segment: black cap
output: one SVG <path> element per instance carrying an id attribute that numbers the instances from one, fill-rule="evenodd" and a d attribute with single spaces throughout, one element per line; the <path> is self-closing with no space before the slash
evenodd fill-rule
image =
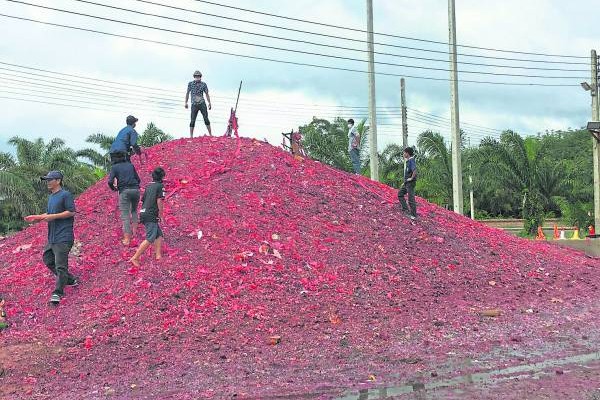
<path id="1" fill-rule="evenodd" d="M 46 176 L 40 177 L 41 181 L 42 180 L 63 179 L 63 174 L 59 171 L 49 171 Z"/>
<path id="2" fill-rule="evenodd" d="M 126 119 L 127 126 L 128 125 L 132 125 L 138 121 L 138 119 L 131 115 L 129 115 Z"/>

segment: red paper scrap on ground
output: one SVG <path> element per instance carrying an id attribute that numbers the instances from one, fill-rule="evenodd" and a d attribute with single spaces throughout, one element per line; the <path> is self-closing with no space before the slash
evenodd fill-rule
<path id="1" fill-rule="evenodd" d="M 134 160 L 145 186 L 155 166 L 162 166 L 167 173 L 163 259 L 155 262 L 148 251 L 138 269 L 126 262 L 136 249 L 119 245 L 121 224 L 113 212 L 117 199 L 102 180 L 77 198 L 76 237 L 81 246 L 70 255 L 71 271 L 82 279 L 78 288 L 67 287 L 65 300 L 57 307 L 47 306 L 54 279 L 40 260 L 47 231 L 43 222 L 3 240 L 0 249 L 1 294 L 6 300 L 10 328 L 0 331 L 0 398 L 21 398 L 31 396 L 66 399 L 117 398 L 261 398 L 291 393 L 334 398 L 349 389 L 399 382 L 432 370 L 431 377 L 492 365 L 500 359 L 507 364 L 523 362 L 516 357 L 542 357 L 597 343 L 599 262 L 573 250 L 511 236 L 418 199 L 419 222 L 413 226 L 399 210 L 396 190 L 363 177 L 341 172 L 310 160 L 298 160 L 277 148 L 258 140 L 205 137 L 164 142 L 146 151 L 147 161 Z M 481 363 L 460 367 L 454 360 L 477 359 Z M 560 377 L 563 393 L 569 375 Z M 499 310 L 487 318 L 484 310 Z"/>

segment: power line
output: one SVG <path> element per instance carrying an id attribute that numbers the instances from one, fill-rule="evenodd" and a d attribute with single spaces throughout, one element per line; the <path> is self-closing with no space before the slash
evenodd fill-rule
<path id="1" fill-rule="evenodd" d="M 69 99 L 57 98 L 46 96 L 48 98 L 56 100 L 69 100 L 72 98 L 84 99 L 76 101 L 83 103 L 105 105 L 120 104 L 140 110 L 153 112 L 157 109 L 160 111 L 173 111 L 183 113 L 183 108 L 174 103 L 156 102 L 149 100 L 141 101 L 139 98 L 132 101 L 131 98 L 101 92 L 85 91 L 60 86 L 34 83 L 19 80 L 3 78 L 0 73 L 0 80 L 16 81 L 19 84 L 15 87 L 14 83 L 4 84 L 4 89 L 9 88 L 13 90 L 20 90 L 26 93 L 21 93 L 9 92 L 13 94 L 25 95 L 34 90 L 38 93 L 54 95 L 55 96 L 68 96 Z M 331 119 L 340 117 L 340 115 L 332 114 L 330 110 L 324 111 L 307 112 L 303 113 L 278 109 L 279 110 L 272 110 L 261 108 L 264 114 L 271 112 L 284 117 L 307 119 L 317 117 Z M 382 124 L 396 126 L 399 124 L 392 124 L 383 122 L 387 120 L 382 118 Z M 360 114 L 356 118 L 364 118 L 367 114 Z M 42 88 L 50 88 L 48 91 Z M 257 115 L 254 111 L 251 115 Z M 146 107 L 149 105 L 156 108 Z M 64 91 L 70 92 L 72 93 L 64 93 Z"/>
<path id="2" fill-rule="evenodd" d="M 158 31 L 225 42 L 235 44 L 262 48 L 270 50 L 282 51 L 313 56 L 322 57 L 355 62 L 368 63 L 368 60 L 359 59 L 350 57 L 328 54 L 309 51 L 255 43 L 212 36 L 147 25 L 105 17 L 69 10 L 34 4 L 18 0 L 5 0 L 5 1 L 58 12 L 74 15 L 131 26 Z M 523 78 L 554 79 L 570 79 L 579 80 L 586 79 L 586 77 L 568 76 L 532 75 L 522 74 L 515 74 L 496 72 L 473 71 L 465 70 L 459 70 L 458 73 L 467 74 L 497 76 Z M 375 61 L 375 64 L 393 67 L 397 67 L 445 72 L 451 71 L 446 68 L 417 66 L 380 61 Z M 116 8 L 111 6 L 105 6 L 111 8 Z"/>
<path id="3" fill-rule="evenodd" d="M 491 132 L 478 130 L 473 128 L 465 127 L 461 127 L 462 131 L 472 136 L 476 136 L 485 137 L 489 136 L 494 137 L 499 137 L 502 132 Z M 449 129 L 449 126 L 442 122 L 434 121 L 426 119 L 418 118 L 414 117 L 408 117 L 408 120 L 415 122 L 419 122 L 420 123 L 428 126 L 432 126 L 445 129 Z"/>
<path id="4" fill-rule="evenodd" d="M 432 114 L 409 108 L 406 108 L 411 112 L 422 118 L 431 119 L 445 123 L 450 123 L 450 119 L 448 118 Z M 461 125 L 469 126 L 473 127 L 483 131 L 502 132 L 502 130 L 494 128 L 487 127 L 466 122 L 461 122 Z"/>
<path id="5" fill-rule="evenodd" d="M 191 50 L 200 51 L 237 57 L 300 66 L 307 66 L 317 68 L 367 74 L 367 71 L 349 68 L 337 67 L 308 63 L 277 59 L 265 57 L 253 56 L 215 50 L 182 45 L 167 42 L 141 38 L 127 35 L 118 34 L 85 28 L 62 24 L 47 22 L 30 18 L 16 16 L 0 13 L 0 17 L 2 17 L 45 25 L 93 33 L 114 37 L 124 38 L 141 42 L 151 43 Z M 561 84 L 527 83 L 501 82 L 472 80 L 462 80 L 461 78 L 460 82 L 465 83 L 472 83 L 513 86 L 528 86 L 551 87 L 574 87 L 579 85 L 571 84 Z M 448 78 L 437 78 L 382 72 L 375 72 L 375 74 L 383 76 L 400 77 L 437 81 L 448 81 Z"/>
<path id="6" fill-rule="evenodd" d="M 84 109 L 94 111 L 101 111 L 118 113 L 123 114 L 123 110 L 121 109 L 102 108 L 96 107 L 82 106 L 74 104 L 50 102 L 48 101 L 35 99 L 35 104 L 44 104 L 76 109 Z M 31 103 L 32 99 L 10 96 L 4 96 L 0 95 L 0 99 L 20 101 Z M 282 129 L 280 125 L 276 125 L 260 122 L 243 122 L 243 125 L 254 125 L 259 124 L 262 126 L 266 126 L 274 128 Z M 190 119 L 183 117 L 175 117 L 169 114 L 156 114 L 157 116 L 165 118 L 188 121 Z M 221 124 L 226 124 L 228 120 L 226 119 L 215 118 L 211 117 L 211 122 L 215 122 Z M 69 102 L 67 99 L 57 99 L 60 101 Z M 2 93 L 3 89 L 0 89 L 0 93 Z"/>
<path id="7" fill-rule="evenodd" d="M 139 100 L 139 96 L 135 97 L 129 96 L 130 91 L 125 92 L 121 90 L 117 91 L 110 90 L 112 86 L 104 86 L 100 90 L 95 82 L 99 81 L 124 86 L 131 86 L 136 87 L 136 85 L 124 82 L 109 81 L 80 75 L 68 74 L 37 68 L 32 68 L 16 64 L 7 63 L 0 61 L 0 65 L 7 65 L 37 71 L 42 71 L 61 76 L 57 77 L 50 75 L 33 73 L 29 71 L 21 71 L 16 69 L 0 67 L 0 71 L 4 70 L 28 75 L 26 76 L 0 72 L 0 77 L 5 76 L 21 78 L 26 80 L 6 78 L 3 79 L 24 84 L 29 84 L 27 78 L 32 75 L 56 80 L 60 82 L 48 81 L 31 83 L 30 85 L 59 89 L 96 96 L 125 99 L 129 101 L 134 100 Z M 326 113 L 336 112 L 340 115 L 354 115 L 366 112 L 366 107 L 350 106 L 331 106 L 335 109 L 325 110 L 317 103 L 310 108 L 287 107 L 295 111 L 309 111 L 319 115 Z M 147 93 L 141 92 L 143 96 L 149 96 L 145 102 L 151 101 L 161 106 L 171 106 L 178 107 L 181 103 L 177 97 L 158 97 L 159 101 L 155 100 L 155 93 Z M 440 120 L 445 123 L 450 120 L 448 118 L 428 113 L 412 108 L 407 109 L 426 119 Z M 267 107 L 263 104 L 244 104 L 244 108 L 290 112 L 286 109 Z M 379 114 L 389 118 L 400 117 L 400 112 L 390 107 L 383 107 Z M 502 132 L 502 130 L 464 122 L 461 125 L 470 126 L 482 131 Z M 92 81 L 94 83 L 82 82 L 62 77 L 63 75 Z M 146 87 L 153 90 L 158 90 L 163 93 L 171 91 L 163 88 Z M 91 85 L 92 87 L 71 84 L 66 88 L 66 82 L 73 82 L 77 84 Z M 218 99 L 220 98 L 229 99 L 229 97 L 212 96 Z M 87 89 L 83 90 L 72 89 L 72 87 Z M 48 85 L 48 83 L 54 83 L 61 86 Z M 281 101 L 274 104 L 282 106 Z M 361 111 L 353 109 L 358 107 Z M 334 114 L 325 114 L 329 116 Z"/>
<path id="8" fill-rule="evenodd" d="M 37 82 L 30 82 L 27 77 L 15 74 L 1 72 L 4 68 L 0 67 L 0 78 L 6 81 L 29 85 L 36 87 L 49 88 L 70 91 L 87 95 L 100 96 L 112 98 L 119 98 L 132 102 L 139 101 L 141 95 L 134 97 L 122 92 L 103 88 L 99 88 L 90 83 L 84 82 L 75 82 L 87 85 L 92 85 L 92 87 L 84 86 L 65 82 L 74 82 L 68 79 L 61 79 L 53 76 L 49 78 L 61 81 L 56 82 L 52 81 Z M 332 118 L 339 117 L 341 113 L 365 116 L 366 110 L 349 112 L 348 110 L 338 110 L 295 109 L 289 110 L 278 108 L 270 108 L 263 105 L 249 104 L 245 104 L 240 107 L 253 109 L 263 111 L 269 111 L 292 116 L 305 116 L 309 114 L 325 116 Z M 175 100 L 170 102 L 169 98 L 161 97 L 155 97 L 151 94 L 144 98 L 144 103 L 149 103 L 156 104 L 161 107 L 181 108 L 181 103 Z M 395 114 L 385 114 L 384 112 L 383 116 L 388 118 L 398 116 Z M 46 74 L 40 76 L 48 77 Z M 332 114 L 338 112 L 338 115 Z"/>
<path id="9" fill-rule="evenodd" d="M 341 46 L 271 35 L 255 32 L 191 21 L 163 15 L 109 5 L 87 0 L 72 0 L 79 2 L 117 10 L 179 22 L 216 29 L 268 38 L 337 49 L 368 53 L 368 50 Z M 578 72 L 587 72 L 587 69 L 580 70 L 565 68 L 551 68 L 480 63 L 464 61 L 459 61 L 459 64 L 514 69 L 553 71 Z M 152 4 L 170 9 L 181 10 L 231 20 L 238 20 L 238 19 L 218 15 L 154 2 L 145 0 L 134 0 L 143 3 Z M 414 56 L 403 54 L 375 51 L 373 54 L 427 61 L 440 62 L 447 63 L 447 60 L 441 59 Z M 356 42 L 365 43 L 365 41 L 351 38 L 305 31 L 300 31 L 306 33 Z M 239 20 L 247 23 L 251 23 L 263 26 L 267 24 L 244 20 Z M 298 30 L 275 26 L 276 28 L 296 31 Z M 406 46 L 398 46 L 385 44 L 383 45 L 404 48 Z M 424 51 L 428 49 L 417 49 Z"/>
<path id="10" fill-rule="evenodd" d="M 267 16 L 311 24 L 345 30 L 363 33 L 367 33 L 367 30 L 336 25 L 320 22 L 285 16 L 264 12 L 223 4 L 205 0 L 192 0 L 194 1 L 237 10 Z M 469 45 L 457 45 L 457 47 L 470 48 L 474 49 L 499 52 L 541 56 L 580 59 L 586 59 L 589 57 L 568 55 L 541 53 L 529 52 L 491 48 Z M 378 32 L 372 32 L 376 35 L 428 43 L 445 45 L 449 45 L 449 42 L 438 41 L 391 34 Z"/>
<path id="11" fill-rule="evenodd" d="M 169 92 L 176 93 L 170 89 L 157 87 L 145 86 L 135 83 L 129 83 L 121 81 L 108 80 L 80 75 L 54 71 L 52 70 L 38 68 L 0 61 L 0 65 L 5 65 L 33 71 L 42 72 L 63 76 L 79 78 L 80 79 L 113 84 L 121 86 L 126 86 L 135 88 L 138 91 L 142 91 L 139 89 L 146 89 L 162 93 Z M 303 103 L 288 102 L 286 105 L 313 106 L 311 107 L 325 108 L 367 110 L 368 106 L 354 106 L 327 104 Z M 245 99 L 245 102 L 260 103 L 282 105 L 282 101 L 271 101 L 251 99 Z M 235 97 L 212 95 L 212 97 L 223 99 L 234 100 L 237 98 Z M 28 71 L 23 71 L 7 68 L 0 68 L 6 70 L 25 73 L 32 76 L 32 73 Z M 378 107 L 378 109 L 396 109 L 396 107 Z M 52 77 L 50 76 L 41 74 L 37 76 Z M 148 92 L 149 95 L 155 96 L 155 93 Z M 62 82 L 66 79 L 60 78 Z M 57 79 L 55 76 L 51 78 Z M 71 82 L 79 82 L 74 80 Z"/>

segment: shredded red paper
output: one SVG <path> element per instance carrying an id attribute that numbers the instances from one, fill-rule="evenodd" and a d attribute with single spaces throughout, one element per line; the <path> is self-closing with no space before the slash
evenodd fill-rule
<path id="1" fill-rule="evenodd" d="M 414 227 L 399 209 L 396 190 L 363 177 L 344 173 L 307 159 L 298 159 L 266 143 L 250 139 L 205 137 L 167 142 L 147 150 L 148 160 L 135 162 L 144 185 L 151 181 L 150 172 L 158 165 L 166 170 L 165 218 L 161 226 L 165 235 L 163 260 L 154 261 L 150 249 L 138 269 L 127 262 L 136 249 L 120 246 L 121 224 L 115 212 L 117 198 L 102 180 L 76 199 L 76 249 L 71 253 L 70 270 L 82 280 L 78 288 L 66 288 L 66 296 L 57 308 L 47 305 L 54 279 L 40 259 L 47 232 L 45 224 L 38 224 L 0 242 L 1 295 L 5 298 L 9 328 L 1 331 L 0 394 L 12 398 L 32 396 L 67 399 L 100 398 L 223 398 L 311 393 L 330 398 L 358 385 L 373 385 L 445 363 L 450 354 L 482 354 L 493 348 L 508 346 L 539 347 L 555 332 L 595 325 L 597 317 L 588 309 L 596 300 L 600 264 L 573 250 L 516 238 L 418 199 L 419 220 Z M 144 238 L 140 228 L 134 246 Z"/>

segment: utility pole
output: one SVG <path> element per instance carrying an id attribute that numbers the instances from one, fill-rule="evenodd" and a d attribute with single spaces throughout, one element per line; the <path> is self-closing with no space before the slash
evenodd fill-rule
<path id="1" fill-rule="evenodd" d="M 402 127 L 403 149 L 408 148 L 408 132 L 407 117 L 407 113 L 405 93 L 405 79 L 401 77 L 401 109 Z"/>
<path id="2" fill-rule="evenodd" d="M 471 164 L 469 164 L 469 176 L 470 196 L 470 209 L 471 219 L 475 221 L 475 213 L 474 200 L 473 183 Z"/>
<path id="3" fill-rule="evenodd" d="M 596 138 L 592 138 L 593 142 L 593 159 L 594 181 L 594 215 L 595 229 L 599 229 L 600 225 L 600 144 Z M 592 49 L 591 54 L 591 85 L 592 107 L 592 121 L 600 121 L 600 113 L 598 93 L 598 59 L 596 51 Z"/>
<path id="4" fill-rule="evenodd" d="M 457 60 L 456 31 L 455 4 L 455 0 L 448 0 L 449 39 L 450 66 L 451 102 L 451 123 L 452 145 L 452 163 L 453 185 L 453 211 L 459 214 L 463 215 L 463 200 L 462 177 L 461 154 L 461 144 L 459 114 L 458 85 Z"/>
<path id="5" fill-rule="evenodd" d="M 367 22 L 368 50 L 369 60 L 368 64 L 369 86 L 369 104 L 370 126 L 369 138 L 370 152 L 370 174 L 372 180 L 379 181 L 378 166 L 377 140 L 376 107 L 374 58 L 374 45 L 373 22 L 373 11 L 372 0 L 367 0 Z"/>

